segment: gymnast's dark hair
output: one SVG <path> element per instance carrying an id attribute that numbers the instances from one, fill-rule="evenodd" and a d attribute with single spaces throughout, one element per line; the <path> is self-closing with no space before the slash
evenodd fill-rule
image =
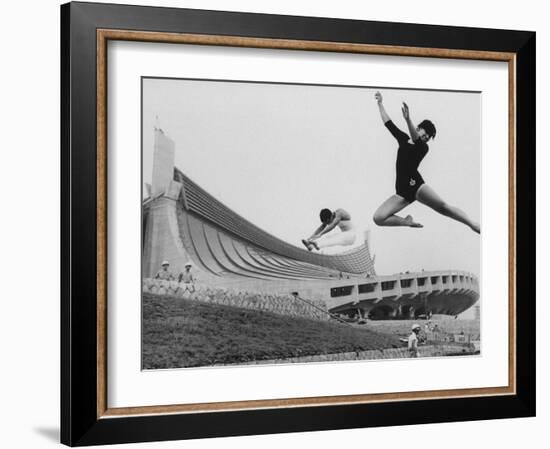
<path id="1" fill-rule="evenodd" d="M 332 218 L 332 211 L 326 208 L 325 208 L 320 211 L 320 218 L 321 222 L 325 223 L 331 220 Z"/>
<path id="2" fill-rule="evenodd" d="M 428 135 L 432 138 L 435 138 L 436 134 L 436 129 L 434 124 L 429 120 L 426 119 L 419 123 L 418 127 L 424 129 Z"/>

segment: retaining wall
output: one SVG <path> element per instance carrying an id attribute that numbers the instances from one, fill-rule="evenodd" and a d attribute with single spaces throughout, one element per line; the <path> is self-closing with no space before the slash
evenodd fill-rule
<path id="1" fill-rule="evenodd" d="M 267 311 L 287 316 L 301 317 L 324 321 L 330 318 L 326 303 L 320 300 L 310 300 L 306 302 L 291 295 L 265 294 L 199 285 L 195 285 L 195 292 L 190 292 L 190 285 L 173 281 L 146 278 L 143 282 L 143 292 L 163 296 L 173 296 L 200 301 L 255 310 Z"/>

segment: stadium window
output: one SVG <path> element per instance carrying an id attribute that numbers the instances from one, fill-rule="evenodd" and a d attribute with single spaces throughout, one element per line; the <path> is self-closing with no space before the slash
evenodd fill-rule
<path id="1" fill-rule="evenodd" d="M 353 286 L 343 286 L 345 287 L 340 287 L 342 290 L 342 295 L 344 296 L 351 295 L 353 288 Z"/>
<path id="2" fill-rule="evenodd" d="M 418 278 L 417 280 L 418 286 L 424 286 L 426 281 L 426 278 Z"/>
<path id="3" fill-rule="evenodd" d="M 412 279 L 402 279 L 400 282 L 402 288 L 407 288 L 411 287 L 412 283 Z"/>
<path id="4" fill-rule="evenodd" d="M 382 290 L 390 290 L 394 288 L 395 282 L 396 281 L 386 281 L 381 283 Z"/>
<path id="5" fill-rule="evenodd" d="M 437 284 L 438 276 L 432 276 L 431 279 L 431 284 L 433 285 Z"/>
<path id="6" fill-rule="evenodd" d="M 362 284 L 358 286 L 358 291 L 360 294 L 363 293 L 369 293 L 374 292 L 376 284 L 374 283 L 371 283 L 367 284 Z"/>
<path id="7" fill-rule="evenodd" d="M 448 279 L 448 276 L 442 276 L 442 280 L 443 284 L 446 284 Z"/>
<path id="8" fill-rule="evenodd" d="M 336 297 L 347 296 L 351 295 L 351 294 L 353 290 L 353 286 L 343 286 L 339 287 L 335 287 L 330 290 L 331 297 Z"/>

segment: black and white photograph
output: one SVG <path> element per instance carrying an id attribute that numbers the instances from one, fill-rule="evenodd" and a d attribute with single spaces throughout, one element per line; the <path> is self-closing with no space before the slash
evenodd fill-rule
<path id="1" fill-rule="evenodd" d="M 550 352 L 544 343 L 550 307 L 543 281 L 550 268 L 548 145 L 540 145 L 548 118 L 550 33 L 544 1 L 494 2 L 464 0 L 453 8 L 446 2 L 431 0 L 381 2 L 268 0 L 32 0 L 5 3 L 2 28 L 3 222 L 2 419 L 0 447 L 11 449 L 75 447 L 173 449 L 328 449 L 353 447 L 473 449 L 488 442 L 497 449 L 515 449 L 547 439 L 550 416 Z"/>
<path id="2" fill-rule="evenodd" d="M 142 370 L 296 363 L 344 363 L 369 360 L 377 362 L 406 358 L 477 357 L 482 356 L 481 238 L 486 231 L 481 220 L 482 105 L 480 92 L 397 88 L 389 86 L 349 85 L 294 84 L 217 79 L 160 78 L 141 77 L 142 212 L 142 342 Z"/>

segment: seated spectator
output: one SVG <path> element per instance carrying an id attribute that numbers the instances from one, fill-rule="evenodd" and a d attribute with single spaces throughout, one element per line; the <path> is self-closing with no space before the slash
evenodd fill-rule
<path id="1" fill-rule="evenodd" d="M 168 261 L 163 261 L 161 265 L 162 268 L 157 272 L 154 278 L 157 279 L 170 281 L 175 279 L 174 275 L 169 271 L 169 265 L 170 265 Z"/>

